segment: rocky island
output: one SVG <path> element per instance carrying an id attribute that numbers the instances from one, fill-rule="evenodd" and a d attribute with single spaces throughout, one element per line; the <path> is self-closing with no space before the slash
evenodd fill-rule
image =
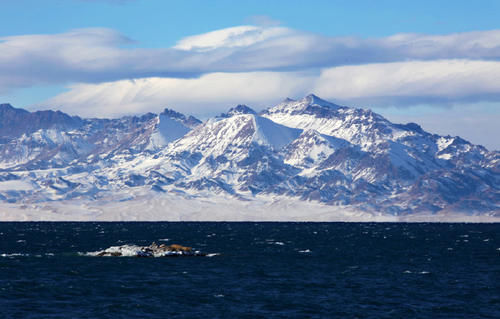
<path id="1" fill-rule="evenodd" d="M 107 257 L 167 257 L 190 256 L 209 256 L 215 254 L 209 254 L 203 253 L 190 247 L 175 244 L 169 245 L 161 244 L 159 245 L 154 242 L 148 246 L 127 245 L 114 246 L 98 251 L 85 253 L 86 256 Z"/>

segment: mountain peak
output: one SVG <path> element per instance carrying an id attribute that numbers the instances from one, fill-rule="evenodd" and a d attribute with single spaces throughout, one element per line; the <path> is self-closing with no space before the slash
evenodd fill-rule
<path id="1" fill-rule="evenodd" d="M 11 104 L 7 103 L 0 103 L 0 110 L 5 109 L 14 109 L 14 108 Z"/>
<path id="2" fill-rule="evenodd" d="M 295 100 L 287 98 L 282 102 L 276 106 L 267 109 L 261 112 L 262 115 L 266 115 L 278 113 L 283 114 L 297 115 L 301 114 L 305 114 L 323 116 L 330 114 L 331 112 L 345 107 L 340 106 L 322 99 L 317 96 L 313 94 L 310 94 L 299 100 Z"/>
<path id="3" fill-rule="evenodd" d="M 8 112 L 13 113 L 11 112 L 18 113 L 23 113 L 28 114 L 29 112 L 25 110 L 20 108 L 16 108 L 11 105 L 12 104 L 6 103 L 2 103 L 4 104 L 0 104 L 0 112 Z"/>
<path id="4" fill-rule="evenodd" d="M 256 114 L 256 112 L 251 108 L 246 105 L 240 104 L 235 107 L 236 108 L 231 108 L 229 112 L 232 112 L 236 114 Z"/>
<path id="5" fill-rule="evenodd" d="M 240 104 L 235 107 L 231 108 L 230 108 L 228 112 L 226 113 L 221 114 L 219 117 L 223 118 L 227 118 L 235 115 L 248 114 L 256 115 L 257 113 L 251 108 L 246 105 L 242 104 Z"/>
<path id="6" fill-rule="evenodd" d="M 174 110 L 172 109 L 166 108 L 159 114 L 169 118 L 183 120 L 185 119 L 185 115 Z"/>
<path id="7" fill-rule="evenodd" d="M 321 98 L 320 98 L 314 94 L 312 93 L 308 94 L 305 98 L 306 99 L 317 99 L 321 100 Z"/>
<path id="8" fill-rule="evenodd" d="M 83 120 L 76 116 L 71 116 L 60 111 L 47 110 L 31 112 L 20 108 L 16 108 L 9 104 L 0 104 L 0 136 L 9 137 L 19 136 L 24 133 L 30 133 L 42 129 L 49 129 L 54 128 L 62 130 L 67 130 L 79 127 L 83 124 Z"/>
<path id="9" fill-rule="evenodd" d="M 317 105 L 325 107 L 328 107 L 336 109 L 340 107 L 340 106 L 333 103 L 327 101 L 313 94 L 310 94 L 299 101 L 302 102 L 308 105 Z"/>
<path id="10" fill-rule="evenodd" d="M 183 114 L 174 110 L 166 108 L 165 107 L 164 111 L 160 114 L 160 122 L 162 117 L 173 119 L 190 128 L 193 128 L 201 123 L 201 121 L 196 118 L 192 116 L 187 117 Z"/>

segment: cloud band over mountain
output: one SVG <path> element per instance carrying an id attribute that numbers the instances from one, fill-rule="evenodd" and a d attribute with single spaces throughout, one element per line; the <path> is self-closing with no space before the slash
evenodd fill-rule
<path id="1" fill-rule="evenodd" d="M 80 109 L 84 115 L 101 109 L 101 116 L 124 112 L 139 112 L 156 104 L 175 103 L 186 105 L 187 111 L 191 111 L 184 97 L 189 94 L 190 103 L 203 102 L 207 108 L 211 105 L 222 104 L 221 109 L 234 100 L 246 100 L 257 105 L 283 95 L 298 96 L 308 92 L 315 92 L 325 97 L 347 102 L 352 101 L 401 106 L 423 103 L 452 103 L 500 100 L 500 30 L 459 33 L 445 35 L 399 34 L 382 38 L 329 37 L 277 26 L 239 26 L 184 38 L 171 48 L 141 48 L 132 39 L 111 29 L 99 28 L 80 29 L 58 34 L 25 35 L 0 38 L 0 94 L 14 89 L 38 85 L 68 85 L 72 89 L 46 102 L 76 108 L 92 105 L 96 109 Z"/>

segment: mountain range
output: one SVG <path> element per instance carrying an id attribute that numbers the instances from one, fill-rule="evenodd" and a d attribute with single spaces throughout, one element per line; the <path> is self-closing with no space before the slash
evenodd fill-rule
<path id="1" fill-rule="evenodd" d="M 351 220 L 354 215 L 366 220 L 374 220 L 380 217 L 401 220 L 427 216 L 484 216 L 500 219 L 500 151 L 491 151 L 458 137 L 442 136 L 424 131 L 417 123 L 395 124 L 370 110 L 337 105 L 311 94 L 299 100 L 286 99 L 277 105 L 258 112 L 245 105 L 239 105 L 222 114 L 204 121 L 167 109 L 159 114 L 148 113 L 141 116 L 127 116 L 116 119 L 86 119 L 56 111 L 31 112 L 4 104 L 0 104 L 0 202 L 0 218 L 16 220 L 24 218 L 91 219 L 107 216 L 111 219 L 145 219 L 216 220 Z M 127 213 L 113 215 L 116 210 Z"/>

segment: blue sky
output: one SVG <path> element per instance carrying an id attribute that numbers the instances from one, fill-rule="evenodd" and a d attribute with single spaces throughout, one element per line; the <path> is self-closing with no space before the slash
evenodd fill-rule
<path id="1" fill-rule="evenodd" d="M 312 92 L 339 103 L 372 108 L 395 121 L 418 121 L 429 131 L 459 135 L 492 148 L 500 149 L 498 122 L 500 118 L 500 80 L 498 76 L 500 53 L 500 1 L 238 1 L 96 0 L 17 0 L 0 2 L 0 50 L 6 53 L 0 57 L 0 101 L 27 108 L 57 108 L 70 113 L 88 116 L 113 116 L 159 110 L 166 106 L 203 117 L 223 110 L 235 103 L 246 103 L 258 109 L 275 103 L 287 96 L 296 97 Z"/>
<path id="2" fill-rule="evenodd" d="M 291 28 L 334 36 L 345 35 L 352 36 L 373 37 L 386 36 L 403 32 L 413 32 L 431 34 L 439 34 L 477 30 L 488 30 L 498 28 L 498 12 L 500 12 L 500 2 L 495 0 L 463 1 L 459 0 L 449 1 L 365 1 L 337 1 L 333 0 L 319 1 L 276 0 L 268 1 L 209 1 L 131 0 L 127 1 L 99 0 L 8 0 L 1 3 L 0 18 L 2 35 L 15 35 L 39 33 L 59 33 L 71 29 L 91 27 L 105 27 L 119 30 L 147 47 L 170 46 L 183 37 L 238 25 L 252 23 L 252 16 L 267 16 Z"/>

